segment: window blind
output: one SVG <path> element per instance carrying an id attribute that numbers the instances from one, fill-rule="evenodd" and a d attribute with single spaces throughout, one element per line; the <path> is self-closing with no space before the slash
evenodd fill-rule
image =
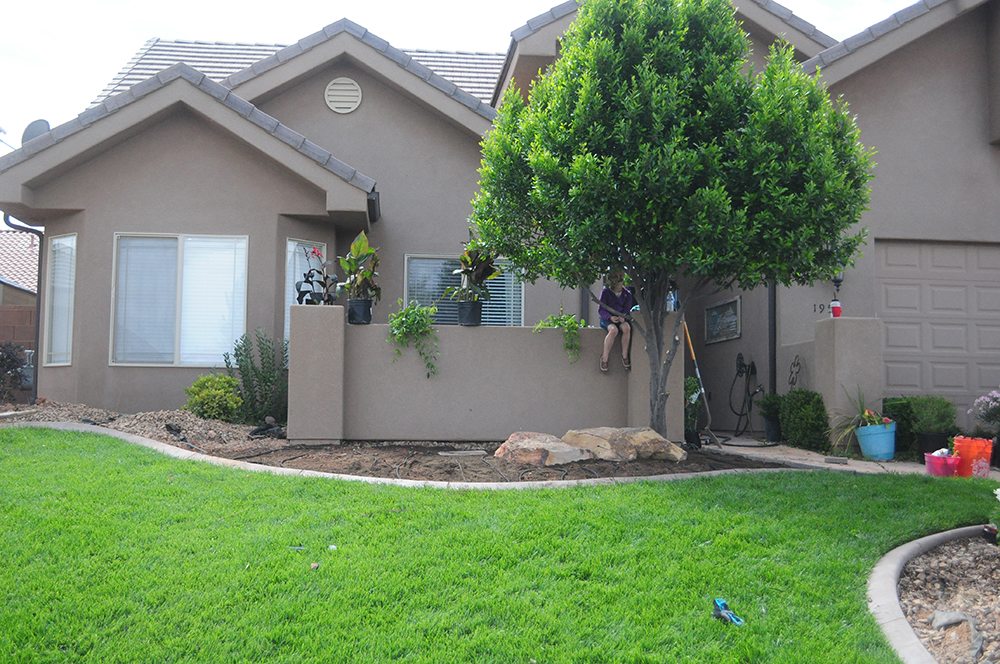
<path id="1" fill-rule="evenodd" d="M 173 364 L 176 329 L 176 300 L 178 239 L 173 237 L 139 237 L 119 236 L 117 244 L 117 258 L 113 360 L 117 362 L 151 364 Z"/>
<path id="2" fill-rule="evenodd" d="M 235 342 L 245 331 L 247 259 L 247 240 L 243 238 L 185 236 L 183 240 L 182 289 L 180 312 L 181 327 L 179 357 L 180 364 L 213 364 L 222 362 L 224 353 L 232 351 Z"/>
<path id="3" fill-rule="evenodd" d="M 46 294 L 46 336 L 47 342 L 45 362 L 49 364 L 70 364 L 72 357 L 72 330 L 74 309 L 76 248 L 76 235 L 52 237 L 49 244 L 49 276 Z"/>
<path id="4" fill-rule="evenodd" d="M 407 257 L 407 284 L 405 298 L 407 302 L 416 301 L 425 306 L 435 305 L 439 308 L 434 322 L 438 324 L 458 324 L 457 302 L 444 297 L 445 288 L 460 285 L 460 276 L 451 273 L 460 267 L 458 259 L 427 257 Z M 519 326 L 523 324 L 522 306 L 523 298 L 523 285 L 508 268 L 509 264 L 502 261 L 498 263 L 504 271 L 500 276 L 486 282 L 487 288 L 490 293 L 490 299 L 483 302 L 482 324 L 496 326 Z"/>

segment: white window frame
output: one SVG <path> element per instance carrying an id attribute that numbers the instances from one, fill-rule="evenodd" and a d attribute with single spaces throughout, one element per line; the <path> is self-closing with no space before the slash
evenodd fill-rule
<path id="1" fill-rule="evenodd" d="M 403 298 L 404 304 L 409 303 L 409 267 L 410 259 L 429 259 L 458 261 L 458 257 L 454 255 L 438 254 L 408 253 L 404 255 L 404 271 Z M 516 325 L 506 326 L 493 326 L 496 327 L 524 327 L 525 298 L 524 281 L 518 281 L 522 289 L 519 315 L 520 317 L 520 323 Z M 427 305 L 432 303 L 422 303 L 420 304 Z M 444 325 L 451 325 L 446 323 L 441 323 Z"/>
<path id="2" fill-rule="evenodd" d="M 73 330 L 75 323 L 75 304 L 76 268 L 79 252 L 78 233 L 68 233 L 48 237 L 46 257 L 45 284 L 45 308 L 44 312 L 45 318 L 43 328 L 43 344 L 41 362 L 43 367 L 59 367 L 72 366 L 73 352 Z M 69 350 L 69 360 L 65 362 L 48 362 L 50 346 L 52 291 L 52 243 L 56 240 L 73 236 L 74 242 L 73 283 L 73 290 L 70 299 L 69 319 L 70 317 L 68 342 Z"/>
<path id="3" fill-rule="evenodd" d="M 311 245 L 320 248 L 326 261 L 330 259 L 327 253 L 328 249 L 327 243 L 314 241 L 291 237 L 286 237 L 284 252 L 286 263 L 283 277 L 287 278 L 288 267 L 287 263 L 289 243 L 294 243 Z M 294 281 L 291 285 L 286 282 L 284 286 L 282 301 L 285 308 L 283 315 L 284 337 L 287 341 L 290 337 L 290 307 L 298 304 L 294 296 L 290 304 L 287 299 L 289 285 L 294 289 Z"/>
<path id="4" fill-rule="evenodd" d="M 220 368 L 225 366 L 223 360 L 216 363 L 180 363 L 179 358 L 181 343 L 181 319 L 183 272 L 183 239 L 187 237 L 212 238 L 237 240 L 242 239 L 246 242 L 247 252 L 244 285 L 244 305 L 243 332 L 246 333 L 249 304 L 250 242 L 248 235 L 203 234 L 191 233 L 155 233 L 133 232 L 116 232 L 113 236 L 113 259 L 111 273 L 111 300 L 109 329 L 108 366 L 117 367 L 143 367 Z M 170 363 L 144 363 L 116 362 L 114 358 L 117 285 L 118 241 L 122 237 L 151 237 L 174 238 L 178 240 L 177 255 L 178 267 L 176 279 L 175 324 L 175 334 L 174 361 Z"/>

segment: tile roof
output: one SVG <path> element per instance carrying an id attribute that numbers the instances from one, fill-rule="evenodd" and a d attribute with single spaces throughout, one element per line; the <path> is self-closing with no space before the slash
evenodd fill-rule
<path id="1" fill-rule="evenodd" d="M 37 293 L 39 240 L 33 233 L 20 231 L 2 230 L 0 234 L 0 280 L 33 293 Z"/>
<path id="2" fill-rule="evenodd" d="M 143 46 L 104 89 L 94 103 L 100 103 L 108 97 L 119 93 L 176 63 L 183 62 L 207 75 L 210 79 L 220 82 L 287 47 L 279 44 L 252 44 L 166 40 L 155 38 L 146 42 Z M 505 54 L 422 50 L 403 50 L 403 54 L 413 59 L 482 101 L 489 102 L 504 60 Z"/>
<path id="3" fill-rule="evenodd" d="M 336 158 L 329 152 L 255 107 L 250 103 L 187 64 L 178 63 L 116 95 L 104 99 L 101 103 L 86 110 L 76 118 L 53 129 L 27 142 L 19 149 L 0 158 L 0 174 L 47 148 L 80 131 L 120 109 L 180 78 L 237 113 L 242 117 L 314 161 L 349 184 L 368 193 L 373 192 L 376 184 L 375 180 Z"/>
<path id="4" fill-rule="evenodd" d="M 792 27 L 808 36 L 820 45 L 828 48 L 837 44 L 837 40 L 822 32 L 814 25 L 800 18 L 787 8 L 773 0 L 747 0 L 776 16 Z M 511 36 L 514 41 L 518 42 L 533 34 L 542 28 L 558 20 L 575 11 L 578 7 L 578 0 L 567 0 L 544 13 L 531 19 L 524 25 L 512 31 Z"/>
<path id="5" fill-rule="evenodd" d="M 804 70 L 808 73 L 814 73 L 817 68 L 826 67 L 856 51 L 860 48 L 902 27 L 908 23 L 928 13 L 939 6 L 953 1 L 951 0 L 920 0 L 919 2 L 904 8 L 881 21 L 823 51 L 803 63 Z M 981 4 L 981 0 L 972 4 L 976 5 Z"/>

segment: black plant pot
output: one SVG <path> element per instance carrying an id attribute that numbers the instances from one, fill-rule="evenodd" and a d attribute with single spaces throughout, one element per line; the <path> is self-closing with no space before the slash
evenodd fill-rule
<path id="1" fill-rule="evenodd" d="M 362 325 L 366 325 L 371 323 L 372 315 L 372 299 L 349 299 L 347 301 L 347 318 L 349 324 Z"/>
<path id="2" fill-rule="evenodd" d="M 776 443 L 781 442 L 782 435 L 779 418 L 773 417 L 763 417 L 765 432 L 765 436 L 766 442 L 772 442 Z"/>
<path id="3" fill-rule="evenodd" d="M 946 433 L 934 433 L 918 432 L 915 434 L 920 453 L 932 453 L 940 449 L 949 447 L 949 435 Z"/>
<path id="4" fill-rule="evenodd" d="M 482 317 L 482 301 L 459 301 L 457 306 L 458 322 L 460 326 L 480 326 Z"/>

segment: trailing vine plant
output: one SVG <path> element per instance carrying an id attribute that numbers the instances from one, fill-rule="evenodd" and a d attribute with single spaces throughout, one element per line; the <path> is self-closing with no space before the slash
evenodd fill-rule
<path id="1" fill-rule="evenodd" d="M 563 347 L 571 363 L 575 362 L 579 359 L 581 347 L 580 336 L 580 330 L 586 327 L 586 321 L 571 314 L 565 314 L 561 307 L 559 315 L 553 314 L 542 320 L 534 326 L 533 330 L 536 334 L 542 329 L 561 329 L 563 333 Z"/>
<path id="2" fill-rule="evenodd" d="M 415 300 L 404 306 L 401 298 L 396 302 L 400 308 L 397 312 L 389 313 L 389 333 L 387 341 L 394 344 L 395 359 L 401 356 L 404 350 L 412 346 L 424 363 L 427 379 L 437 373 L 438 337 L 433 327 L 434 317 L 437 312 L 436 306 L 422 306 Z"/>

